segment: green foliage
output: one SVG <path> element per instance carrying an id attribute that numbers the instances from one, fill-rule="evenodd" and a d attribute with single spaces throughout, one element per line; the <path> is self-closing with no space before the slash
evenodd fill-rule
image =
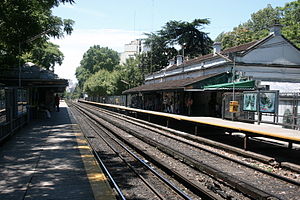
<path id="1" fill-rule="evenodd" d="M 116 95 L 120 95 L 126 89 L 140 85 L 144 79 L 141 69 L 138 65 L 138 60 L 132 58 L 128 59 L 124 65 L 119 65 L 115 66 L 114 70 L 110 71 L 106 69 L 102 69 L 92 75 L 90 74 L 84 82 L 83 85 L 83 91 L 90 96 L 97 96 Z"/>
<path id="2" fill-rule="evenodd" d="M 269 33 L 269 29 L 275 24 L 279 23 L 283 25 L 283 29 L 282 31 L 283 35 L 297 46 L 300 47 L 300 0 L 298 0 L 286 4 L 284 7 L 280 7 L 274 8 L 270 5 L 263 9 L 262 9 L 251 15 L 251 19 L 249 21 L 234 28 L 233 31 L 222 33 L 217 37 L 215 41 L 221 42 L 224 49 L 243 44 L 266 37 Z"/>
<path id="3" fill-rule="evenodd" d="M 242 26 L 246 27 L 253 32 L 258 32 L 262 30 L 267 30 L 275 24 L 276 24 L 279 22 L 280 16 L 279 10 L 277 8 L 273 8 L 269 3 L 266 8 L 262 9 L 251 15 L 251 19 Z"/>
<path id="4" fill-rule="evenodd" d="M 166 23 L 166 25 L 160 30 L 155 33 L 146 34 L 147 37 L 144 43 L 152 49 L 148 52 L 140 55 L 141 66 L 146 73 L 151 73 L 157 71 L 161 69 L 168 64 L 168 60 L 173 59 L 178 53 L 174 46 L 178 45 L 182 47 L 180 51 L 182 54 L 184 48 L 184 56 L 192 58 L 197 56 L 206 54 L 211 51 L 212 40 L 209 38 L 207 33 L 201 31 L 204 25 L 208 25 L 210 20 L 204 19 L 196 19 L 192 22 L 172 21 Z"/>
<path id="5" fill-rule="evenodd" d="M 241 25 L 239 26 L 234 28 L 234 30 L 230 32 L 224 33 L 222 33 L 214 40 L 222 43 L 222 48 L 225 49 L 243 44 L 256 40 L 261 39 L 269 34 L 269 31 L 265 30 L 259 31 L 260 32 L 255 32 L 248 28 Z"/>
<path id="6" fill-rule="evenodd" d="M 117 52 L 113 50 L 106 47 L 100 47 L 99 45 L 95 45 L 91 47 L 90 47 L 88 51 L 84 54 L 79 67 L 77 67 L 76 72 L 75 74 L 78 81 L 78 84 L 81 89 L 83 89 L 85 84 L 86 83 L 88 79 L 92 78 L 93 74 L 95 74 L 100 71 L 107 70 L 105 71 L 111 72 L 113 71 L 115 66 L 119 63 L 119 56 Z M 87 90 L 93 92 L 94 90 L 89 88 L 93 88 L 94 84 L 90 83 L 86 86 Z M 99 74 L 97 77 L 100 76 Z M 94 79 L 96 78 L 95 76 Z"/>
<path id="7" fill-rule="evenodd" d="M 109 71 L 113 71 L 113 69 L 119 62 L 119 57 L 118 52 L 115 51 L 106 47 L 101 47 L 98 45 L 93 45 L 95 46 L 89 48 L 89 49 L 85 54 L 84 52 L 83 58 L 80 63 L 80 66 L 86 69 L 91 73 L 95 73 L 102 69 L 105 69 Z"/>
<path id="8" fill-rule="evenodd" d="M 143 83 L 144 79 L 144 75 L 142 69 L 139 65 L 140 61 L 137 59 L 130 58 L 128 59 L 127 59 L 125 64 L 117 66 L 116 71 L 118 75 L 116 77 L 115 81 L 116 87 L 117 89 L 116 94 L 121 94 L 124 90 L 141 85 Z"/>
<path id="9" fill-rule="evenodd" d="M 171 46 L 176 44 L 182 46 L 180 47 L 185 48 L 184 54 L 192 58 L 201 55 L 205 55 L 210 53 L 211 49 L 212 41 L 207 34 L 207 33 L 200 31 L 204 25 L 207 25 L 211 22 L 207 19 L 196 19 L 190 23 L 189 22 L 173 21 L 167 22 L 165 26 L 159 32 L 158 30 L 158 35 L 166 40 L 166 44 Z"/>
<path id="10" fill-rule="evenodd" d="M 148 38 L 145 41 L 145 45 L 149 46 L 151 50 L 142 54 L 138 56 L 140 61 L 140 65 L 143 70 L 144 70 L 144 73 L 151 73 L 159 70 L 168 64 L 168 60 L 169 60 L 175 57 L 178 53 L 176 49 L 167 45 L 167 40 L 159 35 L 154 33 L 150 33 L 152 34 L 146 34 Z"/>
<path id="11" fill-rule="evenodd" d="M 64 58 L 63 53 L 59 50 L 59 46 L 50 42 L 46 42 L 42 47 L 35 46 L 30 52 L 23 55 L 23 60 L 26 62 L 32 62 L 48 70 L 50 70 L 54 71 L 54 67 L 56 63 L 57 64 L 61 65 Z"/>
<path id="12" fill-rule="evenodd" d="M 81 66 L 79 67 L 77 67 L 76 70 L 75 74 L 78 81 L 78 87 L 81 89 L 83 89 L 83 86 L 85 82 L 92 74 L 89 70 Z"/>
<path id="13" fill-rule="evenodd" d="M 87 80 L 84 84 L 84 90 L 88 95 L 93 96 L 98 96 L 113 95 L 116 89 L 114 84 L 113 84 L 116 74 L 104 69 L 101 69 L 89 78 Z"/>
<path id="14" fill-rule="evenodd" d="M 30 51 L 36 46 L 42 46 L 49 37 L 62 37 L 64 33 L 69 34 L 73 31 L 72 26 L 74 22 L 71 20 L 64 20 L 52 14 L 51 8 L 58 6 L 61 3 L 74 3 L 74 0 L 45 0 L 41 1 L 31 0 L 3 0 L 0 5 L 0 66 L 9 68 L 16 66 L 21 55 Z"/>
<path id="15" fill-rule="evenodd" d="M 286 4 L 285 7 L 281 8 L 279 8 L 282 16 L 280 23 L 284 26 L 282 31 L 284 35 L 285 36 L 293 43 L 299 48 L 300 48 L 300 0 L 296 1 L 294 1 Z"/>

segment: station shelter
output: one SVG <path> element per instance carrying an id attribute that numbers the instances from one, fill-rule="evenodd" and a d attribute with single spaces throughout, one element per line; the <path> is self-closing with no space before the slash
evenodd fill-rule
<path id="1" fill-rule="evenodd" d="M 278 91 L 279 93 L 296 91 L 299 92 L 300 84 L 300 49 L 285 37 L 281 33 L 281 25 L 275 24 L 271 29 L 269 35 L 261 39 L 226 49 L 222 49 L 222 44 L 219 42 L 214 43 L 212 53 L 205 55 L 201 55 L 192 59 L 185 58 L 179 54 L 175 59 L 170 60 L 168 66 L 164 66 L 161 70 L 152 73 L 145 76 L 144 84 L 140 86 L 126 90 L 122 93 L 128 96 L 128 106 L 159 111 L 198 116 L 208 116 L 217 117 L 232 116 L 228 111 L 232 102 L 236 104 L 231 106 L 235 108 L 235 116 L 250 116 L 251 119 L 254 113 L 259 121 L 260 113 L 256 110 L 245 111 L 235 106 L 243 103 L 244 93 L 250 90 L 263 91 Z M 263 118 L 268 118 L 267 113 Z"/>
<path id="2" fill-rule="evenodd" d="M 41 69 L 41 68 L 31 63 L 27 63 L 20 68 L 3 69 L 0 75 L 0 141 L 9 135 L 17 129 L 30 121 L 30 120 L 43 117 L 50 117 L 49 113 L 54 110 L 54 97 L 55 93 L 63 93 L 68 85 L 68 80 L 64 79 L 59 79 L 57 75 L 50 71 Z"/>
<path id="3" fill-rule="evenodd" d="M 227 73 L 212 74 L 204 76 L 192 78 L 176 80 L 151 84 L 147 84 L 124 91 L 123 93 L 130 96 L 128 103 L 128 106 L 132 107 L 164 112 L 193 116 L 204 116 L 221 117 L 222 115 L 223 94 L 232 90 L 233 84 L 228 82 L 232 79 L 232 74 L 225 72 Z M 235 87 L 234 89 L 237 93 L 242 91 L 255 89 L 255 81 L 249 80 L 234 83 Z"/>

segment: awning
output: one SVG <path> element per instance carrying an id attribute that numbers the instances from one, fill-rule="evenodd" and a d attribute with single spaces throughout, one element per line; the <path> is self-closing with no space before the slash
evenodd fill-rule
<path id="1" fill-rule="evenodd" d="M 239 88 L 244 89 L 248 89 L 255 88 L 255 82 L 254 80 L 250 80 L 248 81 L 243 81 L 231 83 L 227 83 L 219 84 L 204 86 L 204 89 L 222 89 L 231 88 L 235 87 L 237 89 Z"/>

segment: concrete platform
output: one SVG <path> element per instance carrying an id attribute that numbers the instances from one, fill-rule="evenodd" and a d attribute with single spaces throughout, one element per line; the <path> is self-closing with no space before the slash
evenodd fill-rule
<path id="1" fill-rule="evenodd" d="M 17 133 L 0 146 L 0 200 L 28 200 L 37 199 L 73 200 L 116 199 L 114 194 L 107 181 L 105 176 L 96 162 L 90 149 L 77 124 L 72 121 L 72 117 L 68 111 L 67 105 L 62 100 L 60 112 L 51 112 L 51 119 L 44 119 L 35 121 Z"/>
<path id="2" fill-rule="evenodd" d="M 124 110 L 132 112 L 140 113 L 159 116 L 167 118 L 185 121 L 189 122 L 193 122 L 200 125 L 209 125 L 217 127 L 226 128 L 227 130 L 231 130 L 231 132 L 236 132 L 245 133 L 246 135 L 244 138 L 244 149 L 247 149 L 248 137 L 262 137 L 275 139 L 281 141 L 288 141 L 288 147 L 292 148 L 293 143 L 300 143 L 300 130 L 295 130 L 284 128 L 280 126 L 272 125 L 260 124 L 260 125 L 241 122 L 228 120 L 224 120 L 220 118 L 208 117 L 193 117 L 162 112 L 146 110 L 139 109 L 122 106 L 110 104 L 106 104 L 89 101 L 84 100 L 80 100 L 81 102 L 86 103 L 97 105 L 102 107 L 111 108 L 119 110 Z"/>

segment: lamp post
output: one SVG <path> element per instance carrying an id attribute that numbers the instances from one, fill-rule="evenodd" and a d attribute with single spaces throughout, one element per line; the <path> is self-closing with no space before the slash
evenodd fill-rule
<path id="1" fill-rule="evenodd" d="M 232 120 L 234 120 L 235 116 L 236 111 L 237 113 L 238 102 L 235 101 L 235 71 L 236 65 L 235 67 L 236 63 L 236 56 L 237 55 L 233 54 L 233 60 L 219 53 L 215 53 L 218 55 L 228 61 L 232 63 L 233 63 L 232 68 L 232 81 L 231 79 L 232 83 L 232 101 L 230 103 L 230 107 L 229 112 L 233 113 L 232 114 Z"/>
<path id="2" fill-rule="evenodd" d="M 186 43 L 183 43 L 182 47 L 183 57 L 183 61 L 184 59 L 184 51 L 186 47 Z"/>
<path id="3" fill-rule="evenodd" d="M 233 90 L 233 101 L 235 101 L 235 55 L 233 58 L 233 63 L 232 76 L 232 80 L 233 88 L 232 86 Z"/>

